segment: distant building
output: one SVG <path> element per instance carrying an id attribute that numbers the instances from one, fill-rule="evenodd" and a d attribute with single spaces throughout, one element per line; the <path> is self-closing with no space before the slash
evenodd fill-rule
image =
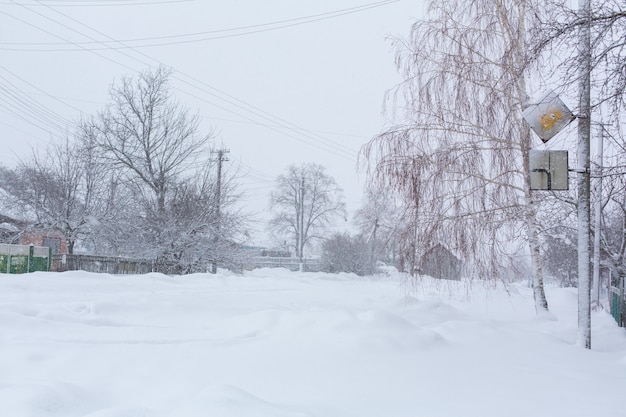
<path id="1" fill-rule="evenodd" d="M 13 244 L 18 243 L 19 239 L 20 232 L 25 228 L 25 223 L 7 216 L 0 214 L 0 243 L 8 243 Z"/>
<path id="2" fill-rule="evenodd" d="M 279 249 L 262 249 L 260 253 L 260 256 L 265 257 L 275 257 L 290 258 L 292 254 L 288 251 Z"/>
<path id="3" fill-rule="evenodd" d="M 437 244 L 429 249 L 422 258 L 420 268 L 420 273 L 422 274 L 431 276 L 435 278 L 451 280 L 461 280 L 462 265 L 462 261 L 454 255 L 454 254 L 441 244 Z"/>
<path id="4" fill-rule="evenodd" d="M 52 249 L 52 254 L 68 254 L 67 245 L 67 241 L 63 233 L 59 231 L 33 228 L 23 233 L 20 240 L 20 244 L 29 245 L 48 247 Z"/>

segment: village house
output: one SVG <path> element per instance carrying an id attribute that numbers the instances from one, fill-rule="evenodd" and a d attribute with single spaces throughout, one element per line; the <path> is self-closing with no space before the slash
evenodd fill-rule
<path id="1" fill-rule="evenodd" d="M 420 273 L 436 278 L 451 280 L 461 280 L 462 265 L 462 261 L 458 258 L 449 250 L 441 244 L 437 244 L 430 248 L 423 256 L 420 269 Z"/>
<path id="2" fill-rule="evenodd" d="M 19 244 L 47 247 L 51 249 L 52 254 L 68 254 L 67 241 L 63 233 L 55 230 L 40 229 L 35 227 L 29 229 L 22 233 Z"/>

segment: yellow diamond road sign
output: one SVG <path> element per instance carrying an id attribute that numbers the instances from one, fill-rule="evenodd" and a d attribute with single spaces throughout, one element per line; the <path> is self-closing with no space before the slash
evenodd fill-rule
<path id="1" fill-rule="evenodd" d="M 570 123 L 575 118 L 571 112 L 567 107 L 554 92 L 549 92 L 539 103 L 531 105 L 523 111 L 523 116 L 533 131 L 541 138 L 544 143 L 554 136 Z"/>

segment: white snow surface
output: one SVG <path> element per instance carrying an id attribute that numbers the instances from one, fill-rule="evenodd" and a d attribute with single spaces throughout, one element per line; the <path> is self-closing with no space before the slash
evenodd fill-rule
<path id="1" fill-rule="evenodd" d="M 576 346 L 577 298 L 576 289 L 547 288 L 551 314 L 539 317 L 535 314 L 531 291 L 524 282 L 503 288 L 421 279 L 417 284 L 400 275 L 362 278 L 351 275 L 314 274 L 262 269 L 239 276 L 226 273 L 168 277 L 163 275 L 119 276 L 81 272 L 0 275 L 0 416 L 12 417 L 389 417 L 626 416 L 626 334 L 605 311 L 593 312 L 592 351 Z"/>

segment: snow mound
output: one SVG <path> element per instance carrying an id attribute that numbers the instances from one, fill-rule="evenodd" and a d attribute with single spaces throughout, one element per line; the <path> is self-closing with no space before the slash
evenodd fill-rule
<path id="1" fill-rule="evenodd" d="M 351 326 L 352 330 L 346 328 L 346 334 L 353 337 L 352 347 L 377 351 L 410 351 L 414 352 L 430 348 L 439 347 L 445 344 L 445 339 L 440 333 L 433 329 L 417 326 L 398 315 L 387 311 L 366 311 L 358 315 L 359 324 Z"/>
<path id="2" fill-rule="evenodd" d="M 203 390 L 188 404 L 172 413 L 169 417 L 204 417 L 208 416 L 231 417 L 241 417 L 245 416 L 264 417 L 308 417 L 310 415 L 287 407 L 274 404 L 263 400 L 237 387 L 226 385 L 216 385 L 207 387 Z"/>
<path id="3" fill-rule="evenodd" d="M 56 382 L 58 383 L 34 384 L 18 384 L 14 385 L 6 384 L 0 386 L 0 404 L 2 404 L 2 415 L 14 417 L 26 416 L 49 417 L 82 417 L 93 405 L 93 400 L 89 394 L 79 387 L 66 383 Z"/>
<path id="4" fill-rule="evenodd" d="M 160 417 L 163 415 L 153 410 L 145 408 L 136 408 L 116 407 L 99 410 L 88 414 L 82 417 Z"/>

